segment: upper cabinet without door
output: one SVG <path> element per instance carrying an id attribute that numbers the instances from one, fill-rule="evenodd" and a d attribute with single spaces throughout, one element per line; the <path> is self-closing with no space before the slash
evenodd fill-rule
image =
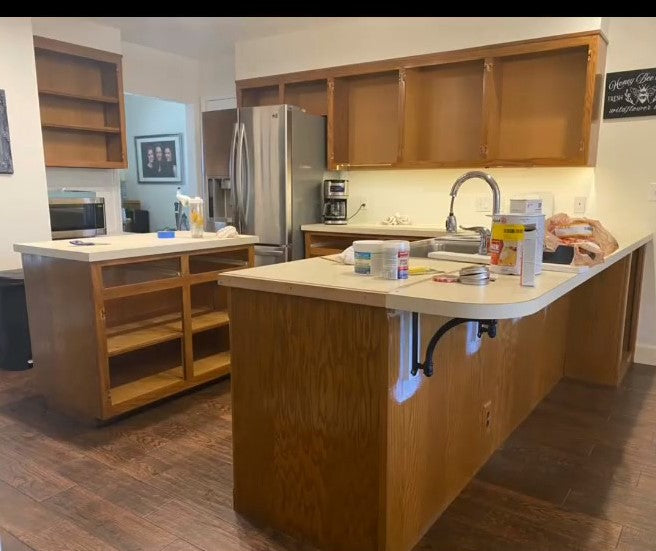
<path id="1" fill-rule="evenodd" d="M 35 36 L 34 43 L 42 130 L 46 166 L 65 167 L 113 168 L 125 168 L 127 164 L 121 59 L 120 55 Z"/>
<path id="2" fill-rule="evenodd" d="M 440 53 L 237 81 L 238 102 L 241 107 L 284 103 L 297 105 L 313 113 L 327 115 L 329 169 L 489 166 L 578 166 L 595 164 L 606 41 L 599 31 Z"/>

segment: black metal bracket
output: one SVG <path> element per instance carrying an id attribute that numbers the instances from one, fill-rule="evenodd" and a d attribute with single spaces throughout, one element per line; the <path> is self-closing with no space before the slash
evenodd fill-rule
<path id="1" fill-rule="evenodd" d="M 425 359 L 423 363 L 419 361 L 420 344 L 419 331 L 419 314 L 413 311 L 412 316 L 412 364 L 411 373 L 414 377 L 419 370 L 423 370 L 425 376 L 429 377 L 433 374 L 434 368 L 433 357 L 436 345 L 443 336 L 451 329 L 463 323 L 474 322 L 478 322 L 477 335 L 480 339 L 485 332 L 491 338 L 495 338 L 497 333 L 497 320 L 484 320 L 464 318 L 453 318 L 440 327 L 431 338 L 426 349 Z"/>

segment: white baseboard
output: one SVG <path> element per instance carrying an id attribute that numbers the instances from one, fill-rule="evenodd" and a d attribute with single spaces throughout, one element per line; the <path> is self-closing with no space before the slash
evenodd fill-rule
<path id="1" fill-rule="evenodd" d="M 656 366 L 656 346 L 652 345 L 640 344 L 636 344 L 635 354 L 634 361 L 636 363 L 644 364 Z"/>

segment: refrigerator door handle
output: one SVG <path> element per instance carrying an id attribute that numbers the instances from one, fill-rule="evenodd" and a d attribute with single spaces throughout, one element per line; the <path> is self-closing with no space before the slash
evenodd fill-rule
<path id="1" fill-rule="evenodd" d="M 237 200 L 236 193 L 236 185 L 235 162 L 235 157 L 237 142 L 238 124 L 234 122 L 230 149 L 229 164 L 229 177 L 231 185 L 231 200 L 236 209 Z M 233 222 L 238 226 L 238 221 L 236 216 L 233 216 Z"/>
<path id="2" fill-rule="evenodd" d="M 249 217 L 251 198 L 251 193 L 253 184 L 251 176 L 251 164 L 249 155 L 248 138 L 244 130 L 242 144 L 244 151 L 246 175 L 245 184 L 243 191 L 242 200 L 245 204 L 241 205 L 244 207 L 243 216 L 246 225 L 248 223 Z"/>
<path id="3" fill-rule="evenodd" d="M 238 223 L 237 230 L 241 233 L 245 225 L 245 221 L 243 217 L 243 193 L 243 142 L 245 130 L 245 125 L 240 122 L 238 134 L 236 152 L 236 180 L 235 184 L 236 198 L 236 211 Z"/>

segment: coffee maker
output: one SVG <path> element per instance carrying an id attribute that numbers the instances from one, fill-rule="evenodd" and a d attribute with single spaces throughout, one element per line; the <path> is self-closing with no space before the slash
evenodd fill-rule
<path id="1" fill-rule="evenodd" d="M 347 224 L 347 212 L 348 180 L 338 179 L 323 180 L 323 207 L 322 211 L 324 224 Z"/>

